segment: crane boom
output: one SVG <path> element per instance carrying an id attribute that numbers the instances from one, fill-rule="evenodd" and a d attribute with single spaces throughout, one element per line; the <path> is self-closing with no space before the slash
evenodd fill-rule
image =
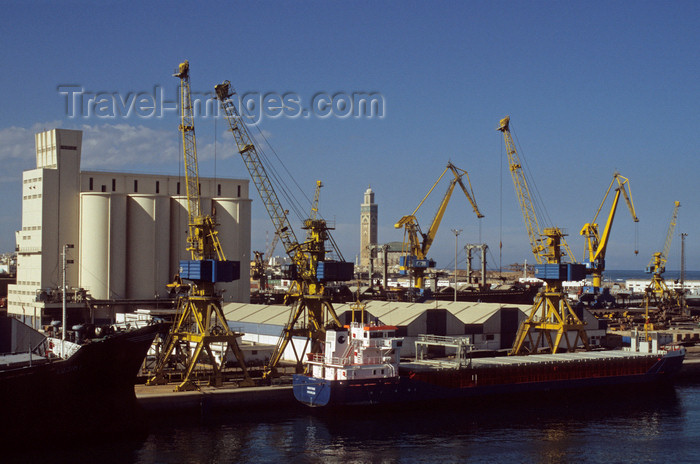
<path id="1" fill-rule="evenodd" d="M 262 202 L 266 209 L 277 234 L 285 249 L 286 253 L 293 253 L 294 249 L 298 246 L 298 242 L 287 216 L 287 212 L 282 208 L 281 204 L 259 155 L 256 147 L 245 125 L 241 121 L 239 113 L 230 97 L 235 94 L 229 82 L 225 81 L 215 87 L 220 104 L 223 109 L 241 156 L 261 197 Z"/>
<path id="2" fill-rule="evenodd" d="M 404 235 L 402 263 L 402 272 L 410 271 L 415 279 L 414 288 L 421 290 L 423 286 L 423 278 L 426 268 L 435 266 L 434 261 L 427 259 L 427 255 L 434 240 L 455 187 L 459 184 L 478 218 L 482 218 L 483 214 L 478 209 L 467 171 L 463 170 L 448 162 L 447 166 L 412 213 L 402 217 L 395 223 L 395 228 L 404 228 Z M 450 182 L 426 234 L 422 233 L 415 215 L 431 193 L 448 171 L 452 172 L 454 177 Z M 463 176 L 467 178 L 469 190 L 462 180 Z"/>
<path id="3" fill-rule="evenodd" d="M 181 121 L 179 127 L 181 133 L 185 171 L 189 233 L 187 238 L 188 244 L 187 250 L 190 251 L 192 260 L 215 259 L 222 261 L 226 259 L 218 237 L 213 219 L 209 216 L 202 214 L 199 187 L 199 177 L 193 109 L 190 86 L 189 63 L 186 59 L 178 67 L 173 76 L 180 78 L 180 93 Z"/>
<path id="4" fill-rule="evenodd" d="M 189 390 L 197 388 L 192 375 L 197 364 L 203 359 L 203 353 L 208 354 L 212 372 L 210 380 L 211 385 L 220 385 L 223 380 L 222 367 L 212 356 L 211 343 L 222 344 L 226 349 L 231 348 L 242 370 L 244 378 L 241 384 L 252 385 L 245 363 L 245 358 L 236 340 L 243 335 L 230 330 L 221 306 L 221 292 L 214 287 L 217 282 L 231 282 L 239 278 L 240 262 L 226 261 L 218 236 L 214 219 L 209 215 L 202 214 L 193 109 L 190 88 L 189 61 L 183 61 L 172 75 L 180 79 L 180 121 L 179 130 L 182 136 L 182 145 L 185 169 L 188 216 L 187 250 L 191 255 L 191 260 L 180 261 L 179 272 L 174 282 L 168 285 L 178 293 L 176 317 L 165 341 L 165 349 L 159 353 L 153 373 L 146 384 L 151 385 L 167 383 L 166 369 L 172 357 L 186 359 L 183 369 L 182 383 L 176 387 L 176 391 Z M 195 343 L 194 353 L 190 355 L 190 343 Z M 184 351 L 188 356 L 181 356 Z"/>
<path id="5" fill-rule="evenodd" d="M 497 129 L 503 133 L 510 170 L 520 207 L 524 220 L 532 251 L 538 264 L 553 263 L 559 259 L 559 257 L 555 257 L 548 251 L 552 249 L 546 246 L 543 239 L 544 231 L 540 226 L 535 207 L 535 203 L 529 186 L 527 182 L 521 162 L 513 141 L 509 126 L 510 118 L 507 116 L 501 120 Z M 573 262 L 576 262 L 575 258 L 563 236 L 560 232 L 559 235 L 560 245 Z"/>
<path id="6" fill-rule="evenodd" d="M 318 211 L 318 207 L 320 196 L 320 190 L 323 186 L 322 181 L 318 180 L 316 182 L 316 187 L 314 197 L 312 204 L 311 209 L 310 219 L 315 220 L 317 217 Z"/>
<path id="7" fill-rule="evenodd" d="M 351 280 L 353 275 L 353 263 L 326 261 L 326 241 L 332 242 L 325 219 L 316 219 L 318 197 L 322 184 L 318 182 L 310 219 L 305 220 L 303 228 L 308 229 L 308 239 L 303 243 L 299 243 L 289 222 L 286 212 L 282 207 L 254 143 L 232 100 L 235 92 L 228 80 L 215 86 L 215 92 L 235 140 L 239 151 L 255 185 L 276 231 L 293 263 L 287 275 L 292 282 L 286 294 L 286 302 L 291 303 L 289 319 L 267 365 L 265 377 L 276 375 L 276 367 L 293 336 L 304 337 L 311 342 L 310 353 L 320 353 L 324 346 L 326 325 L 341 326 L 340 322 L 325 288 L 325 282 L 329 280 L 338 281 Z M 297 371 L 302 372 L 305 346 L 300 356 L 294 349 L 297 360 Z"/>
<path id="8" fill-rule="evenodd" d="M 645 299 L 647 308 L 650 300 L 653 300 L 657 308 L 662 311 L 678 308 L 683 308 L 685 304 L 682 293 L 681 295 L 675 290 L 669 289 L 665 282 L 663 276 L 676 224 L 678 212 L 680 205 L 680 201 L 675 201 L 673 211 L 665 239 L 664 246 L 662 251 L 653 253 L 650 261 L 645 271 L 652 274 L 651 281 L 646 290 Z"/>
<path id="9" fill-rule="evenodd" d="M 680 202 L 676 201 L 674 204 L 674 209 L 667 233 L 662 254 L 662 265 L 665 269 L 665 264 L 668 258 L 675 228 L 677 223 L 678 209 L 680 206 Z"/>
<path id="10" fill-rule="evenodd" d="M 188 209 L 188 217 L 190 225 L 190 236 L 193 236 L 192 229 L 193 219 L 200 216 L 200 210 L 201 206 L 198 186 L 199 182 L 197 152 L 191 95 L 189 69 L 189 63 L 187 60 L 179 65 L 174 76 L 180 79 L 181 122 L 179 128 L 182 138 L 186 184 L 186 189 Z"/>
<path id="11" fill-rule="evenodd" d="M 587 255 L 587 265 L 593 277 L 593 288 L 600 288 L 602 281 L 602 274 L 605 268 L 605 256 L 612 226 L 620 196 L 624 198 L 631 215 L 635 223 L 639 222 L 632 199 L 631 190 L 628 179 L 616 172 L 599 206 L 593 219 L 590 223 L 586 223 L 581 230 L 579 234 L 586 237 L 584 254 Z M 612 204 L 605 227 L 600 234 L 596 221 L 598 216 L 614 184 L 617 184 Z M 639 252 L 637 251 L 635 243 L 635 253 Z"/>
<path id="12" fill-rule="evenodd" d="M 657 252 L 653 254 L 648 266 L 647 267 L 647 272 L 653 273 L 659 275 L 665 273 L 665 267 L 670 249 L 677 220 L 678 212 L 680 205 L 680 201 L 675 201 L 673 211 L 667 232 L 662 252 Z"/>
<path id="13" fill-rule="evenodd" d="M 516 195 L 522 212 L 532 251 L 538 263 L 542 264 L 543 260 L 541 255 L 543 248 L 541 241 L 541 230 L 534 207 L 534 202 L 528 185 L 525 177 L 524 172 L 509 129 L 509 116 L 507 116 L 500 121 L 498 130 L 502 132 L 504 139 L 509 163 L 509 167 L 516 191 Z"/>
<path id="14" fill-rule="evenodd" d="M 475 214 L 476 214 L 478 218 L 483 218 L 484 216 L 479 210 L 475 200 L 473 191 L 472 187 L 467 171 L 458 168 L 451 163 L 449 163 L 448 166 L 453 172 L 456 178 L 457 182 L 460 186 L 471 205 Z M 466 177 L 469 185 L 469 190 L 467 188 L 462 180 L 463 177 Z"/>
<path id="15" fill-rule="evenodd" d="M 576 350 L 580 343 L 588 350 L 588 341 L 584 327 L 585 323 L 578 317 L 562 292 L 562 280 L 580 280 L 583 276 L 583 265 L 571 263 L 565 265 L 561 264 L 562 248 L 567 252 L 571 260 L 575 260 L 564 238 L 564 234 L 558 227 L 548 227 L 541 230 L 535 211 L 535 205 L 522 168 L 509 128 L 509 116 L 507 116 L 500 121 L 497 129 L 503 133 L 508 157 L 510 170 L 530 241 L 532 251 L 537 261 L 536 274 L 540 274 L 545 282 L 545 291 L 537 294 L 528 317 L 520 326 L 510 353 L 516 355 L 539 350 L 545 342 L 553 353 L 556 353 L 563 339 L 566 343 L 566 350 Z M 576 333 L 573 343 L 569 339 L 569 333 Z M 556 332 L 556 338 L 552 341 L 552 332 Z M 537 338 L 533 339 L 533 333 L 537 333 Z"/>
<path id="16" fill-rule="evenodd" d="M 455 186 L 459 184 L 465 195 L 471 205 L 474 212 L 479 219 L 485 217 L 479 210 L 474 198 L 474 194 L 471 185 L 467 171 L 457 168 L 453 163 L 449 162 L 446 168 L 445 173 L 448 169 L 453 173 L 454 177 L 451 181 L 440 205 L 424 239 L 422 249 L 423 256 L 426 256 L 433 242 L 438 230 Z M 469 185 L 469 190 L 462 180 L 465 176 Z"/>
<path id="17" fill-rule="evenodd" d="M 421 254 L 425 258 L 433 243 L 447 207 L 449 201 L 456 185 L 456 179 L 453 179 L 448 186 L 447 190 L 439 206 L 426 234 L 425 234 L 421 248 Z"/>

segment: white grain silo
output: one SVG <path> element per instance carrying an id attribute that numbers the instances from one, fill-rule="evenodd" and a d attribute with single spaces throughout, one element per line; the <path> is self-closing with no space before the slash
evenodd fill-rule
<path id="1" fill-rule="evenodd" d="M 170 224 L 170 211 L 169 198 L 161 195 L 139 194 L 129 194 L 127 204 L 127 245 L 126 249 L 127 263 L 127 278 L 128 298 L 135 299 L 143 299 L 152 298 L 156 295 L 163 295 L 167 293 L 166 285 L 170 282 L 169 269 L 170 265 L 169 246 L 170 234 L 168 228 Z"/>
<path id="2" fill-rule="evenodd" d="M 82 287 L 96 300 L 112 300 L 105 311 L 90 314 L 93 319 L 111 319 L 118 307 L 128 311 L 141 307 L 159 306 L 161 302 L 155 295 L 164 296 L 167 284 L 178 271 L 179 260 L 191 258 L 187 250 L 187 211 L 183 176 L 81 170 L 82 131 L 55 129 L 36 134 L 36 150 L 30 155 L 36 159 L 36 168 L 25 171 L 22 177 L 22 228 L 15 234 L 17 255 L 17 283 L 8 286 L 8 314 L 38 328 L 54 319 L 62 303 L 48 298 L 62 287 L 62 252 L 67 249 L 66 283 L 71 288 Z M 241 262 L 241 279 L 238 283 L 241 303 L 249 301 L 248 279 L 250 236 L 250 213 L 248 179 L 200 178 L 204 214 L 211 214 L 212 197 L 219 198 L 218 219 L 222 224 L 222 238 L 227 259 Z M 68 302 L 68 319 L 82 320 L 85 313 L 81 301 Z M 223 295 L 230 302 L 238 292 L 231 290 Z M 91 151 L 97 150 L 99 159 L 99 144 L 92 144 Z M 230 198 L 245 202 L 235 206 Z"/>
<path id="3" fill-rule="evenodd" d="M 84 288 L 96 299 L 117 299 L 126 297 L 126 258 L 125 254 L 126 244 L 126 223 L 123 219 L 126 213 L 126 196 L 122 194 L 117 194 L 85 192 L 80 195 L 80 268 L 79 275 L 80 287 Z"/>
<path id="4" fill-rule="evenodd" d="M 173 196 L 170 200 L 170 208 L 171 212 L 170 217 L 170 280 L 179 272 L 179 261 L 192 259 L 190 253 L 186 251 L 188 230 L 188 221 L 187 200 L 186 196 Z"/>
<path id="5" fill-rule="evenodd" d="M 240 279 L 220 286 L 226 290 L 223 297 L 227 301 L 242 301 L 249 297 L 250 249 L 250 234 L 240 228 L 245 224 L 250 224 L 250 200 L 239 198 L 215 198 L 211 202 L 216 221 L 219 225 L 219 238 L 227 259 L 233 261 L 240 261 Z"/>

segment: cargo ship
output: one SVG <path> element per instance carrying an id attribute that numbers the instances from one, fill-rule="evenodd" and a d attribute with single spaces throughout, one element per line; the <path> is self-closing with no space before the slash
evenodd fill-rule
<path id="1" fill-rule="evenodd" d="M 80 439 L 93 434 L 103 438 L 131 432 L 138 429 L 140 416 L 134 392 L 135 381 L 146 354 L 158 332 L 164 329 L 161 323 L 131 330 L 113 331 L 100 337 L 87 339 L 80 344 L 50 338 L 11 318 L 5 318 L 0 326 L 4 340 L 17 339 L 10 352 L 0 356 L 0 409 L 4 418 L 0 426 L 0 440 L 4 442 L 30 441 L 38 444 L 68 439 Z"/>
<path id="2" fill-rule="evenodd" d="M 403 339 L 394 337 L 396 327 L 353 323 L 343 328 L 326 331 L 325 354 L 307 355 L 308 373 L 294 375 L 293 388 L 295 398 L 302 403 L 314 407 L 373 405 L 459 400 L 582 389 L 603 388 L 622 385 L 648 385 L 667 379 L 680 370 L 685 356 L 685 348 L 678 346 L 662 346 L 655 340 L 640 336 L 633 340 L 629 350 L 590 351 L 550 354 L 534 354 L 522 356 L 476 357 L 476 352 L 467 337 L 420 336 L 416 342 L 416 358 L 409 362 L 399 360 Z M 436 347 L 450 347 L 455 355 L 439 359 L 427 359 L 425 354 Z"/>

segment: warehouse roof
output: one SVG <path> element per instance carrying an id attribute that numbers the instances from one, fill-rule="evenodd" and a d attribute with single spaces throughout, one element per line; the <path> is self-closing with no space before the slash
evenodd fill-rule
<path id="1" fill-rule="evenodd" d="M 483 323 L 491 317 L 501 308 L 517 308 L 524 312 L 528 311 L 531 306 L 527 305 L 506 305 L 498 303 L 429 301 L 424 303 L 395 302 L 371 300 L 365 302 L 365 309 L 368 318 L 377 318 L 384 324 L 399 326 L 407 326 L 429 309 L 445 309 L 466 324 L 474 324 Z M 238 303 L 227 303 L 223 308 L 225 316 L 229 322 L 239 322 L 257 324 L 286 325 L 289 319 L 290 307 L 281 305 L 269 305 Z M 347 311 L 351 311 L 351 304 L 338 304 L 333 307 L 340 318 Z"/>
<path id="2" fill-rule="evenodd" d="M 529 311 L 532 305 L 519 305 L 496 303 L 470 302 L 441 302 L 441 307 L 445 308 L 452 314 L 466 324 L 477 324 L 484 323 L 502 308 L 516 308 L 525 313 Z"/>

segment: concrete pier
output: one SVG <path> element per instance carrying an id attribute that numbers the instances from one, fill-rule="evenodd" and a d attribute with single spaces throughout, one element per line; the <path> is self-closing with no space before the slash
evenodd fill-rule
<path id="1" fill-rule="evenodd" d="M 138 384 L 135 388 L 137 401 L 147 414 L 189 414 L 206 415 L 212 410 L 229 411 L 239 411 L 271 409 L 277 410 L 302 408 L 302 405 L 294 398 L 291 385 L 279 385 L 238 388 L 234 386 L 218 388 L 205 386 L 196 391 L 182 392 L 173 392 L 174 385 L 148 386 Z"/>
<path id="2" fill-rule="evenodd" d="M 309 409 L 294 398 L 291 384 L 284 383 L 277 385 L 239 388 L 234 384 L 220 388 L 205 386 L 200 387 L 198 391 L 182 392 L 174 392 L 175 384 L 155 386 L 135 385 L 135 391 L 137 400 L 148 416 L 187 415 L 195 415 L 199 417 L 206 417 L 217 411 L 225 412 L 280 411 L 305 410 Z M 681 382 L 695 382 L 700 380 L 700 346 L 689 346 L 681 371 L 677 374 L 676 379 Z"/>
<path id="3" fill-rule="evenodd" d="M 681 371 L 677 374 L 677 380 L 682 381 L 696 381 L 700 379 L 700 346 L 688 346 L 686 349 L 686 354 Z"/>

